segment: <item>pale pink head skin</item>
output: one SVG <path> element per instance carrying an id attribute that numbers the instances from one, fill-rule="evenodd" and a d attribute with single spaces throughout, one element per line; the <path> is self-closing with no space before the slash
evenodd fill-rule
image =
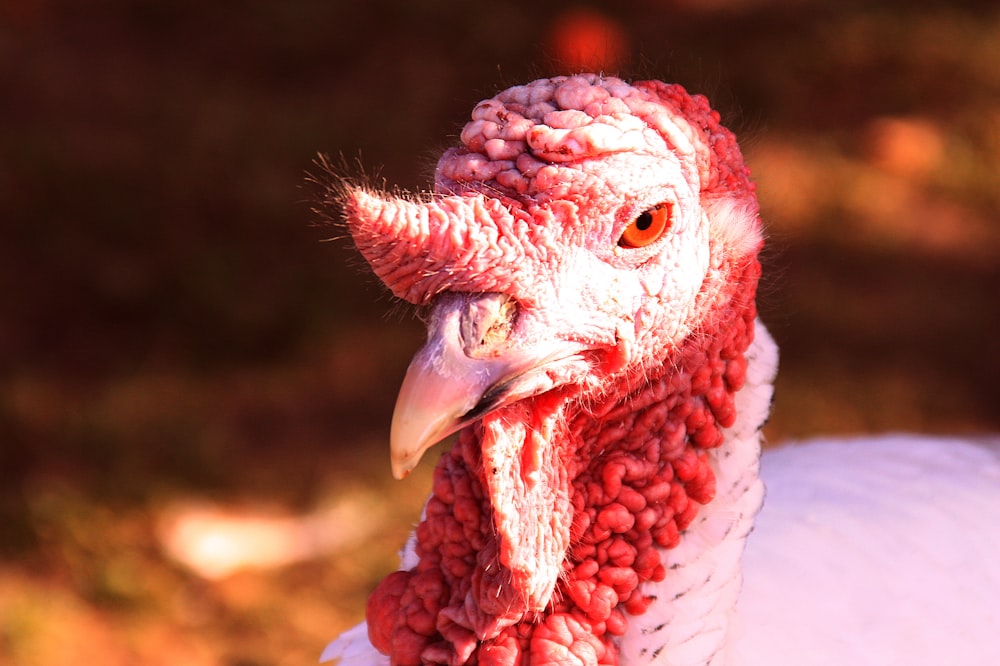
<path id="1" fill-rule="evenodd" d="M 657 553 L 676 544 L 679 533 L 714 492 L 714 478 L 705 457 L 733 419 L 732 395 L 743 383 L 744 351 L 752 339 L 761 234 L 754 189 L 736 143 L 704 98 L 653 80 L 633 83 L 594 74 L 540 80 L 507 90 L 476 106 L 459 145 L 439 160 L 433 194 L 406 199 L 348 185 L 342 197 L 346 221 L 360 251 L 396 297 L 431 308 L 428 344 L 416 355 L 401 390 L 392 430 L 393 472 L 403 477 L 434 442 L 463 427 L 457 445 L 442 458 L 415 546 L 419 564 L 388 577 L 368 602 L 371 642 L 398 664 L 617 664 L 615 637 L 625 630 L 627 614 L 642 612 L 650 602 L 640 584 L 666 576 Z M 624 247 L 618 240 L 642 212 L 662 205 L 671 213 L 668 231 L 645 247 Z"/>

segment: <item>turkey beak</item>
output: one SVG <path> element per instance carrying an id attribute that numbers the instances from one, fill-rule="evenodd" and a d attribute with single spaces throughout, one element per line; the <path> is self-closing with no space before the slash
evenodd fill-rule
<path id="1" fill-rule="evenodd" d="M 531 345 L 521 349 L 515 342 L 513 333 L 518 315 L 518 307 L 512 298 L 498 293 L 470 294 L 449 293 L 438 297 L 432 311 L 427 342 L 412 360 L 401 386 L 393 416 L 390 435 L 392 470 L 396 479 L 402 479 L 413 470 L 426 450 L 442 439 L 468 425 L 492 410 L 538 391 L 532 388 L 526 390 L 520 377 L 552 358 L 552 354 Z"/>
<path id="2" fill-rule="evenodd" d="M 425 451 L 440 440 L 457 431 L 491 408 L 482 402 L 490 388 L 501 382 L 521 365 L 513 355 L 492 355 L 485 348 L 490 342 L 494 348 L 506 342 L 516 311 L 511 300 L 499 294 L 468 295 L 462 294 L 447 294 L 440 297 L 434 307 L 428 329 L 428 341 L 411 361 L 398 394 L 392 421 L 390 436 L 392 468 L 395 478 L 402 479 L 414 469 Z M 490 331 L 494 339 L 486 341 L 482 339 Z"/>

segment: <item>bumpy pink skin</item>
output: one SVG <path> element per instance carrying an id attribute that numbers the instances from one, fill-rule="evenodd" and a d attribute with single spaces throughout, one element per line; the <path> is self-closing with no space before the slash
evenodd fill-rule
<path id="1" fill-rule="evenodd" d="M 590 231 L 578 223 L 580 194 L 604 187 L 640 156 L 674 164 L 705 202 L 725 197 L 756 211 L 755 190 L 733 134 L 719 124 L 719 116 L 702 95 L 689 96 L 682 87 L 648 80 L 629 85 L 619 79 L 581 75 L 540 80 L 504 91 L 477 106 L 461 135 L 463 146 L 448 150 L 438 161 L 434 196 L 417 207 L 402 199 L 381 197 L 360 188 L 350 190 L 343 204 L 357 247 L 396 296 L 420 305 L 444 290 L 516 292 L 522 297 L 532 292 L 534 276 L 559 259 L 575 237 Z M 588 201 L 589 214 L 613 213 L 596 209 L 596 201 Z"/>
<path id="2" fill-rule="evenodd" d="M 461 433 L 458 444 L 440 460 L 425 518 L 417 528 L 417 567 L 388 576 L 368 600 L 370 640 L 397 665 L 438 664 L 524 665 L 617 663 L 616 637 L 626 631 L 628 614 L 643 613 L 652 600 L 642 594 L 641 583 L 663 579 L 660 550 L 674 547 L 699 508 L 714 497 L 714 477 L 705 453 L 722 442 L 721 430 L 734 422 L 733 395 L 745 382 L 745 350 L 752 341 L 760 238 L 753 187 L 733 135 L 722 127 L 705 99 L 661 82 L 625 83 L 617 79 L 585 75 L 544 80 L 507 90 L 477 106 L 462 135 L 463 146 L 447 151 L 438 165 L 435 195 L 422 202 L 382 197 L 358 188 L 347 192 L 346 217 L 360 250 L 397 297 L 424 304 L 443 291 L 502 292 L 517 299 L 527 320 L 538 311 L 568 310 L 567 319 L 585 318 L 587 307 L 573 310 L 565 268 L 581 262 L 580 248 L 592 248 L 601 260 L 616 267 L 624 261 L 612 249 L 624 225 L 641 210 L 621 206 L 625 195 L 643 198 L 632 185 L 660 169 L 679 181 L 675 209 L 695 215 L 685 223 L 700 224 L 702 211 L 718 210 L 720 200 L 742 211 L 749 225 L 717 221 L 709 231 L 706 274 L 696 277 L 691 302 L 675 309 L 651 295 L 632 311 L 609 308 L 576 325 L 592 350 L 589 374 L 572 383 L 494 411 Z M 575 278 L 598 283 L 617 274 L 599 262 L 586 265 L 596 273 Z M 620 325 L 602 328 L 601 317 L 610 313 L 635 323 L 634 337 Z M 592 304 L 616 300 L 617 287 L 589 292 Z M 650 255 L 634 269 L 655 277 L 657 256 Z M 559 331 L 559 317 L 544 322 Z"/>

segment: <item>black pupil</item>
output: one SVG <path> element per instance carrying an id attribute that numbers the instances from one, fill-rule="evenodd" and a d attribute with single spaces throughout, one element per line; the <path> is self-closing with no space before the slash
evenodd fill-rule
<path id="1" fill-rule="evenodd" d="M 651 227 L 653 220 L 652 215 L 649 211 L 645 211 L 639 215 L 635 222 L 636 228 L 641 231 L 646 231 Z"/>

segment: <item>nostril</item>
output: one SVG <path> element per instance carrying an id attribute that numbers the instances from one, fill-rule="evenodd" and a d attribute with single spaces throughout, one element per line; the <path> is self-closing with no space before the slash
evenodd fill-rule
<path id="1" fill-rule="evenodd" d="M 486 293 L 469 296 L 462 313 L 460 333 L 464 352 L 469 358 L 480 359 L 492 357 L 504 351 L 511 335 L 516 321 L 518 309 L 516 301 L 507 295 L 498 293 Z"/>

